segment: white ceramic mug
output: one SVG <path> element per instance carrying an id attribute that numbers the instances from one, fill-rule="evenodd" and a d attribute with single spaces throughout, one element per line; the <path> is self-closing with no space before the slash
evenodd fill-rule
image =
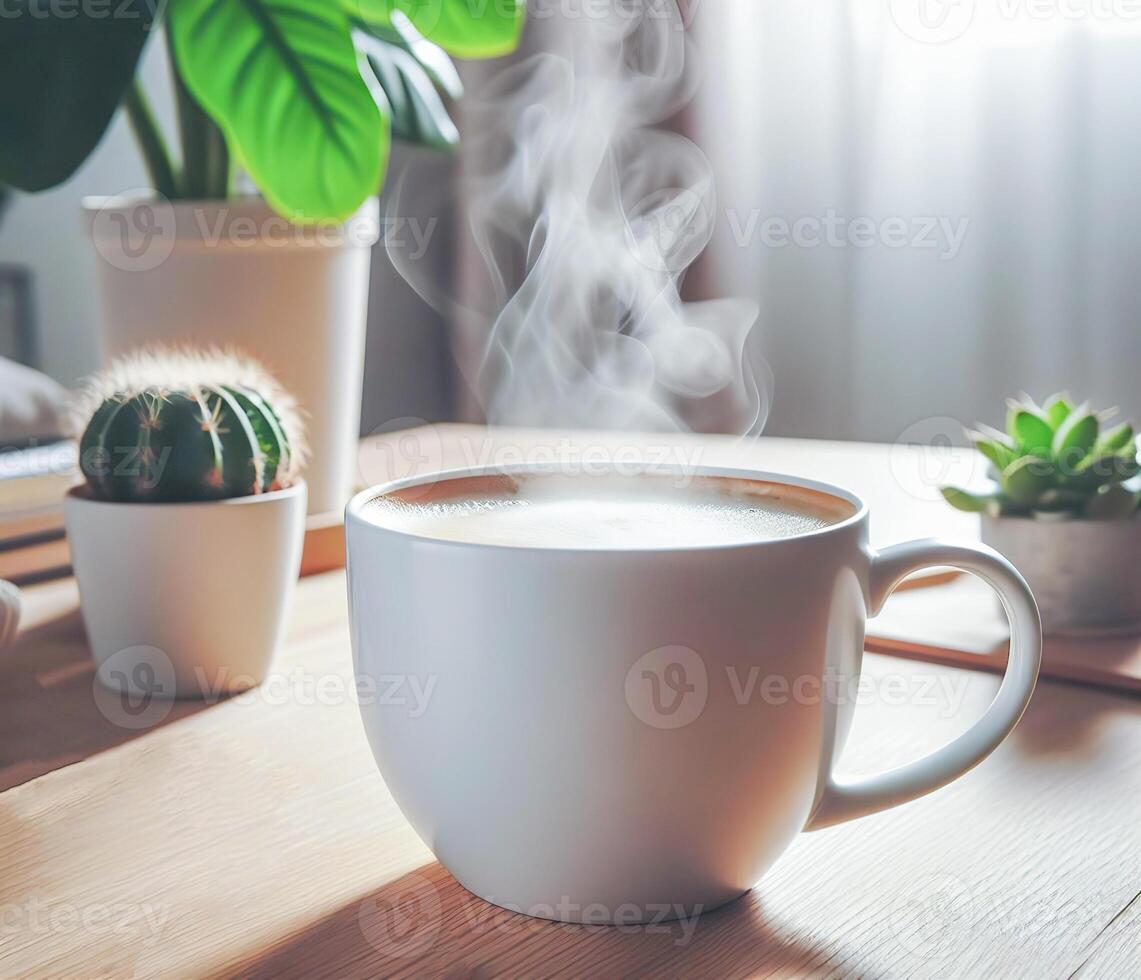
<path id="1" fill-rule="evenodd" d="M 708 468 L 698 474 L 775 482 L 824 492 L 851 504 L 851 516 L 820 530 L 788 538 L 724 546 L 611 550 L 502 546 L 426 538 L 375 524 L 362 510 L 378 494 L 447 478 L 505 471 L 473 468 L 371 488 L 350 501 L 346 522 L 351 630 L 364 724 L 382 775 L 404 815 L 446 868 L 470 891 L 496 904 L 543 917 L 571 921 L 636 922 L 712 909 L 749 890 L 800 831 L 825 827 L 917 798 L 964 774 L 997 747 L 1017 723 L 1034 689 L 1041 656 L 1040 622 L 1033 598 L 1020 574 L 995 551 L 928 539 L 874 551 L 868 545 L 868 508 L 840 488 L 786 476 Z M 928 756 L 873 778 L 841 784 L 831 774 L 851 724 L 852 700 L 828 696 L 829 678 L 858 679 L 866 620 L 906 574 L 936 564 L 978 574 L 998 592 L 1010 619 L 1012 636 L 1008 668 L 993 703 L 969 730 Z M 788 695 L 742 699 L 727 674 L 743 678 L 752 667 L 786 682 Z"/>

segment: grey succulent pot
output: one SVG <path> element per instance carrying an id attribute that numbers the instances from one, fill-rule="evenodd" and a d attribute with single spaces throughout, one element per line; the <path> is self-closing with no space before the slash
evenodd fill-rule
<path id="1" fill-rule="evenodd" d="M 1039 606 L 1044 633 L 1056 635 L 1090 635 L 1141 632 L 1141 517 L 1123 520 L 1039 519 L 1023 517 L 995 517 L 982 515 L 982 539 L 1013 563 L 1027 580 Z"/>

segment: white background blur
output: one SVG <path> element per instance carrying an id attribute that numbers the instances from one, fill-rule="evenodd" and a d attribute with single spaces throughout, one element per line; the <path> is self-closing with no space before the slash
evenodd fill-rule
<path id="1" fill-rule="evenodd" d="M 685 127 L 710 158 L 719 188 L 715 238 L 699 272 L 704 293 L 753 296 L 763 310 L 749 350 L 768 361 L 776 382 L 769 434 L 892 440 L 917 420 L 937 416 L 998 422 L 1004 397 L 1023 389 L 1042 397 L 1059 388 L 1141 418 L 1141 5 L 1133 0 L 814 0 L 690 0 L 701 81 Z M 78 202 L 83 194 L 114 194 L 144 185 L 143 171 L 123 120 L 117 120 L 92 160 L 63 188 L 18 200 L 0 229 L 0 261 L 18 261 L 34 269 L 44 368 L 67 384 L 98 365 L 94 257 L 83 235 Z M 476 411 L 456 379 L 448 325 L 420 304 L 379 251 L 375 254 L 363 427 L 366 431 L 396 418 L 445 419 Z M 414 179 L 424 183 L 423 207 L 441 210 L 459 161 L 414 151 Z M 144 67 L 149 89 L 166 91 L 162 46 L 152 42 Z M 525 47 L 540 50 L 558 18 L 531 19 Z M 471 96 L 495 66 L 465 67 Z M 408 151 L 394 158 L 394 174 L 408 166 Z"/>
<path id="2" fill-rule="evenodd" d="M 918 418 L 935 415 L 999 422 L 1003 397 L 1024 389 L 1041 397 L 1066 386 L 1079 398 L 1141 414 L 1141 90 L 1141 5 L 1113 0 L 824 1 L 808 4 L 720 0 L 699 5 L 696 26 L 706 63 L 697 116 L 700 143 L 713 161 L 723 208 L 785 217 L 821 216 L 830 208 L 847 218 L 868 217 L 880 231 L 891 217 L 917 229 L 923 218 L 967 223 L 961 247 L 952 258 L 940 247 L 768 247 L 758 240 L 743 246 L 721 221 L 715 251 L 718 288 L 754 295 L 763 306 L 755 343 L 772 364 L 777 386 L 768 432 L 887 440 Z"/>

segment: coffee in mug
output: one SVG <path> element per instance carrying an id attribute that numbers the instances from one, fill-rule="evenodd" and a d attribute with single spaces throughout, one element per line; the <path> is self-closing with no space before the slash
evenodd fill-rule
<path id="1" fill-rule="evenodd" d="M 506 546 L 599 549 L 696 547 L 756 542 L 817 531 L 852 515 L 851 504 L 818 491 L 783 484 L 701 476 L 686 480 L 651 474 L 597 477 L 533 474 L 516 478 L 494 475 L 443 480 L 428 486 L 376 495 L 362 506 L 362 515 L 378 524 L 408 533 L 437 539 Z"/>
<path id="2" fill-rule="evenodd" d="M 361 718 L 386 785 L 406 817 L 443 865 L 471 892 L 506 908 L 562 921 L 632 923 L 698 915 L 746 893 L 799 834 L 894 806 L 940 788 L 984 759 L 1015 726 L 1033 691 L 1041 654 L 1040 622 L 1033 599 L 1018 571 L 990 548 L 923 540 L 872 550 L 865 504 L 844 489 L 793 477 L 722 469 L 588 476 L 522 468 L 481 468 L 397 482 L 362 492 L 349 505 L 346 523 L 351 638 L 362 691 L 423 691 L 426 697 L 362 697 Z M 905 575 L 933 564 L 977 573 L 998 592 L 1012 625 L 1008 667 L 996 698 L 975 725 L 932 754 L 877 776 L 842 784 L 832 774 L 856 710 L 852 700 L 830 697 L 830 677 L 858 683 L 866 622 Z M 782 679 L 787 696 L 742 698 L 731 676 Z"/>

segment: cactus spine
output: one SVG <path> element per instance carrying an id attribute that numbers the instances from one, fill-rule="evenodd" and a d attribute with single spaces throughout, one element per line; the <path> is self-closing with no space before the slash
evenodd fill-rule
<path id="1" fill-rule="evenodd" d="M 296 447 L 288 432 L 291 413 L 276 410 L 258 388 L 237 382 L 221 383 L 212 378 L 226 372 L 218 370 L 169 372 L 165 374 L 209 377 L 205 383 L 131 383 L 101 398 L 89 418 L 80 441 L 80 464 L 93 498 L 129 502 L 188 502 L 258 494 L 290 485 L 296 469 Z M 215 363 L 205 356 L 191 357 L 182 354 L 171 363 L 198 368 L 243 363 L 222 359 Z M 171 365 L 149 355 L 149 364 L 167 368 Z M 122 383 L 113 370 L 105 383 Z M 131 369 L 147 366 L 140 360 L 134 361 Z"/>

